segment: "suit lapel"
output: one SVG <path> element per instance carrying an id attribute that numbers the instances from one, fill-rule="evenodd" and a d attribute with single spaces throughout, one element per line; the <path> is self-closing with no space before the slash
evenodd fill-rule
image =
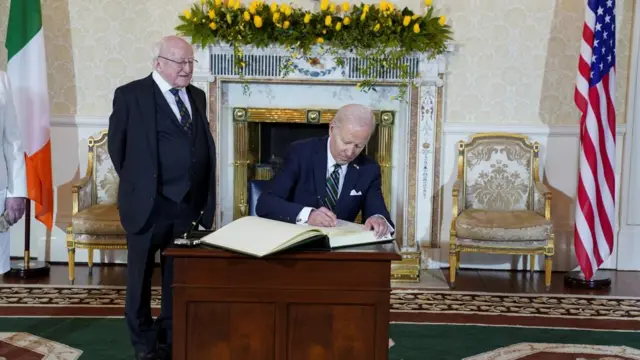
<path id="1" fill-rule="evenodd" d="M 327 138 L 323 136 L 322 140 L 322 144 L 318 146 L 318 148 L 314 156 L 314 176 L 316 188 L 316 191 L 319 201 L 323 201 L 326 196 L 327 158 Z"/>
<path id="2" fill-rule="evenodd" d="M 357 180 L 359 173 L 359 166 L 353 163 L 358 160 L 354 160 L 354 162 L 352 162 L 348 165 L 347 170 L 338 200 L 336 206 L 335 212 L 337 216 L 340 210 L 341 210 L 351 197 L 350 193 L 354 186 Z"/>
<path id="3" fill-rule="evenodd" d="M 146 78 L 145 87 L 138 99 L 142 113 L 146 115 L 141 120 L 147 129 L 146 134 L 146 138 L 153 164 L 157 164 L 157 138 L 156 115 L 156 104 L 155 97 L 157 87 L 151 75 Z"/>

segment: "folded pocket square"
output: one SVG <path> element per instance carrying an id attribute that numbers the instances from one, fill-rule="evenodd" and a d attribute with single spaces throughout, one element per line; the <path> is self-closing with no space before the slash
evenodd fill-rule
<path id="1" fill-rule="evenodd" d="M 358 196 L 363 194 L 359 191 L 357 192 L 354 190 L 352 190 L 350 194 L 350 196 Z"/>

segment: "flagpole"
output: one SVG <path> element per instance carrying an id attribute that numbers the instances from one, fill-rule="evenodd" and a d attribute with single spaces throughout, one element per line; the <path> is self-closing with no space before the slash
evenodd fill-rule
<path id="1" fill-rule="evenodd" d="M 39 278 L 48 276 L 50 272 L 50 265 L 43 261 L 32 260 L 30 250 L 31 238 L 30 234 L 31 230 L 31 200 L 26 198 L 25 211 L 25 237 L 24 256 L 23 260 L 17 260 L 11 261 L 11 269 L 4 276 L 18 277 L 23 278 Z"/>

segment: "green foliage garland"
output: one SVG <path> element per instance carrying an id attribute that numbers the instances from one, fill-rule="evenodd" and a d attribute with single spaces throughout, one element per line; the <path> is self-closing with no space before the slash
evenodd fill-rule
<path id="1" fill-rule="evenodd" d="M 302 57 L 312 62 L 312 51 L 319 48 L 332 55 L 339 66 L 343 66 L 345 53 L 368 58 L 365 67 L 358 70 L 366 79 L 357 85 L 363 91 L 375 90 L 375 69 L 398 70 L 403 81 L 410 82 L 418 75 L 409 72 L 408 65 L 398 60 L 415 53 L 426 53 L 430 59 L 446 51 L 447 41 L 451 39 L 451 28 L 447 25 L 445 16 L 435 16 L 430 0 L 425 1 L 428 9 L 424 15 L 420 15 L 407 8 L 399 10 L 390 2 L 383 0 L 377 5 L 350 5 L 348 1 L 338 5 L 327 0 L 321 0 L 321 11 L 313 12 L 289 5 L 254 1 L 247 7 L 241 5 L 239 0 L 201 0 L 179 15 L 180 23 L 175 29 L 180 35 L 191 37 L 192 43 L 203 47 L 220 44 L 232 45 L 234 52 L 234 66 L 242 78 L 244 63 L 242 47 L 251 46 L 258 48 L 278 46 L 290 52 L 291 59 L 283 64 L 284 77 L 292 72 L 292 59 Z M 401 89 L 400 97 L 405 97 Z"/>

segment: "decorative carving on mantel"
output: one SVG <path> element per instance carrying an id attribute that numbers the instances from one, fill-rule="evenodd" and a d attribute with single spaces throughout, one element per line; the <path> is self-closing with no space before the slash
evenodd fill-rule
<path id="1" fill-rule="evenodd" d="M 244 70 L 244 79 L 261 79 L 270 78 L 344 80 L 364 80 L 368 77 L 359 71 L 369 60 L 357 57 L 354 53 L 346 51 L 339 54 L 344 58 L 344 66 L 337 64 L 333 55 L 327 53 L 320 48 L 313 49 L 309 58 L 298 57 L 292 58 L 291 54 L 287 49 L 280 47 L 257 48 L 252 46 L 242 48 L 244 58 L 247 65 Z M 194 72 L 194 81 L 213 81 L 213 77 L 235 78 L 239 76 L 234 65 L 234 55 L 232 46 L 222 45 L 217 45 L 204 48 L 196 46 L 194 55 L 198 62 Z M 446 69 L 446 53 L 437 56 L 432 59 L 426 54 L 415 53 L 400 60 L 408 66 L 410 73 L 418 74 L 413 80 L 418 86 L 431 85 L 442 86 L 443 82 L 440 76 Z M 374 75 L 379 82 L 405 82 L 399 71 L 392 69 L 378 69 Z M 282 64 L 292 60 L 292 72 L 286 74 Z M 450 46 L 448 52 L 454 49 Z"/>

